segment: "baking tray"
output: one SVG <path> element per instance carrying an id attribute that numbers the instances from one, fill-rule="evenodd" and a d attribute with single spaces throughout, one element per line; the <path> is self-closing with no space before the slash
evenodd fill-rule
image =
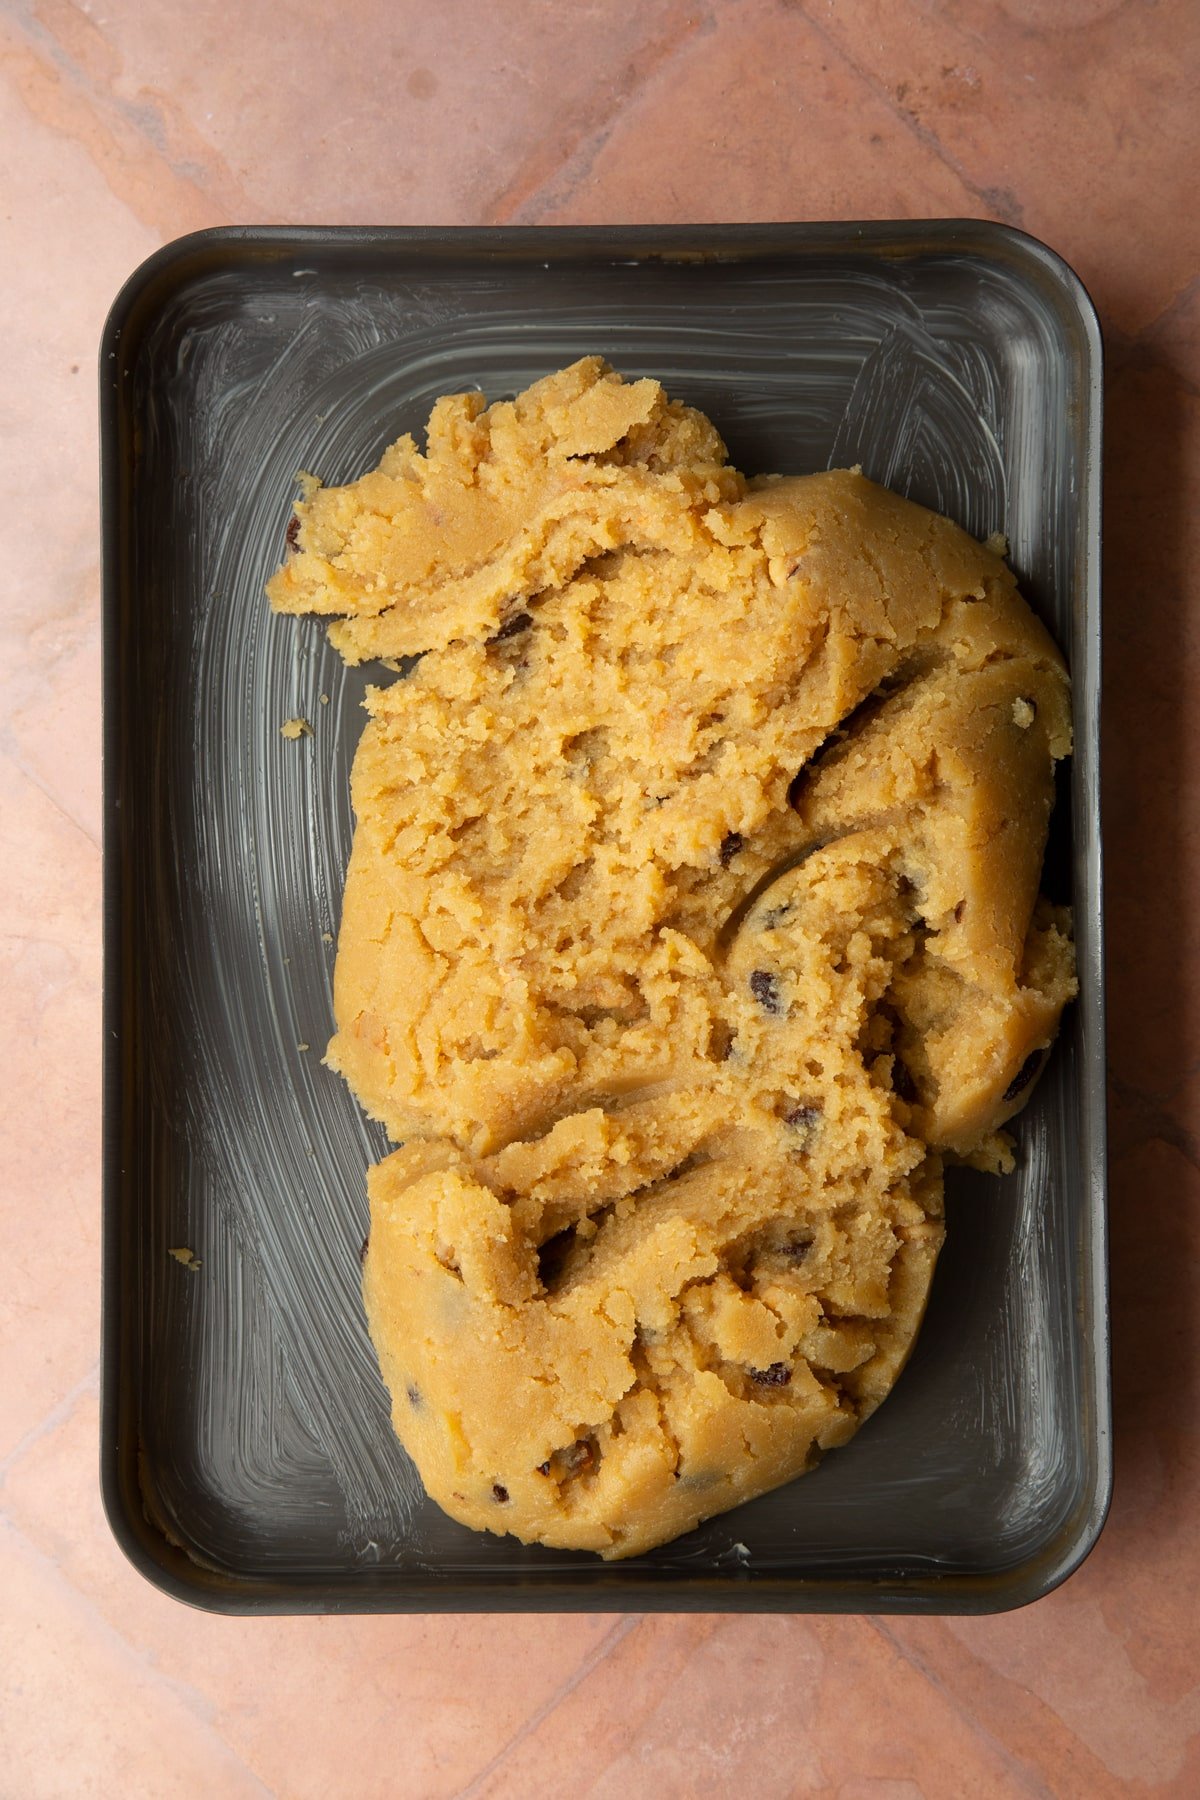
<path id="1" fill-rule="evenodd" d="M 1098 741 L 1100 338 L 1081 284 L 1051 251 L 1007 227 L 969 222 L 538 230 L 220 229 L 179 240 L 144 263 L 117 297 L 101 346 L 106 718 L 105 1222 L 102 1480 L 115 1535 L 144 1574 L 180 1598 L 225 1611 L 555 1609 L 996 1610 L 1042 1595 L 1074 1568 L 1096 1540 L 1110 1496 Z M 358 1299 L 366 1168 L 387 1146 L 319 1058 L 331 1026 L 332 945 L 352 827 L 347 782 L 371 669 L 345 670 L 316 622 L 273 618 L 261 590 L 282 555 L 297 469 L 339 482 L 364 471 L 401 430 L 420 431 L 434 397 L 478 384 L 494 399 L 590 351 L 634 377 L 650 373 L 715 419 L 737 464 L 754 473 L 851 464 L 984 535 L 1004 530 L 1024 589 L 1070 655 L 1078 737 L 1055 817 L 1047 883 L 1076 906 L 1081 990 L 1046 1075 L 1019 1124 L 1020 1172 L 1005 1181 L 961 1172 L 950 1180 L 947 1240 L 917 1352 L 882 1412 L 816 1472 L 653 1553 L 618 1565 L 465 1531 L 428 1503 L 393 1433 Z M 284 742 L 279 723 L 298 713 L 314 723 L 312 740 Z"/>

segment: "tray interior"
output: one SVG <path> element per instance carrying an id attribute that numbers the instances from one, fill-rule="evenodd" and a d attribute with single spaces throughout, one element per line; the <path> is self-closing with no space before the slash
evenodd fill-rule
<path id="1" fill-rule="evenodd" d="M 1042 1590 L 1080 1553 L 1103 1505 L 1101 1225 L 1094 635 L 1086 582 L 1093 347 L 1051 269 L 963 233 L 930 229 L 927 242 L 793 231 L 721 243 L 722 255 L 656 254 L 644 239 L 458 240 L 451 234 L 215 234 L 168 261 L 136 291 L 108 348 L 110 1031 L 106 1454 L 110 1511 L 146 1571 L 193 1598 L 222 1606 L 741 1605 L 997 1606 Z M 331 1027 L 332 951 L 352 827 L 347 784 L 365 686 L 388 672 L 344 669 L 317 623 L 273 618 L 261 590 L 282 555 L 297 469 L 337 482 L 361 472 L 442 393 L 479 385 L 492 399 L 593 350 L 633 377 L 650 372 L 709 413 L 748 472 L 850 464 L 957 519 L 978 537 L 1004 530 L 1025 591 L 1073 658 L 1081 747 L 1057 809 L 1048 884 L 1078 907 L 1083 995 L 1020 1129 L 1021 1169 L 1006 1181 L 959 1173 L 950 1180 L 948 1239 L 917 1353 L 882 1412 L 815 1474 L 620 1568 L 464 1531 L 428 1503 L 392 1432 L 357 1293 L 366 1167 L 387 1145 L 319 1059 Z M 278 726 L 296 713 L 313 722 L 313 737 L 285 742 Z M 167 1253 L 182 1246 L 201 1263 L 190 1271 Z"/>

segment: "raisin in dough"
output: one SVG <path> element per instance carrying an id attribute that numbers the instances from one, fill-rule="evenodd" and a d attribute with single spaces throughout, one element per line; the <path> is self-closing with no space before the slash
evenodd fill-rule
<path id="1" fill-rule="evenodd" d="M 950 523 L 848 471 L 749 482 L 729 467 L 713 427 L 649 380 L 627 383 L 591 357 L 495 407 L 470 394 L 437 402 L 423 455 L 403 437 L 373 472 L 342 489 L 305 488 L 295 550 L 268 588 L 277 609 L 332 615 L 331 638 L 349 661 L 420 656 L 407 677 L 371 691 L 351 783 L 357 822 L 339 940 L 330 1062 L 402 1147 L 370 1172 L 371 1230 L 363 1293 L 398 1432 L 437 1503 L 468 1525 L 616 1557 L 642 1551 L 798 1474 L 850 1435 L 887 1394 L 915 1339 L 940 1243 L 943 1157 L 1007 1164 L 1003 1122 L 1025 1102 L 1074 984 L 1069 916 L 1038 897 L 1055 762 L 1070 750 L 1069 693 L 1061 658 L 999 558 Z"/>

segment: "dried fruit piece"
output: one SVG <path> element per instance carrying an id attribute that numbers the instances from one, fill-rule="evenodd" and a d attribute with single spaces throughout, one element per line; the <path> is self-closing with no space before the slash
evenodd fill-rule
<path id="1" fill-rule="evenodd" d="M 518 635 L 532 626 L 534 617 L 527 611 L 519 611 L 504 622 L 499 629 L 487 642 L 494 644 L 504 642 Z"/>
<path id="2" fill-rule="evenodd" d="M 759 969 L 752 972 L 749 978 L 749 986 L 752 994 L 764 1012 L 774 1015 L 780 1015 L 783 1009 L 778 977 L 767 971 Z"/>
<path id="3" fill-rule="evenodd" d="M 791 1370 L 784 1362 L 776 1362 L 763 1369 L 751 1369 L 749 1373 L 751 1380 L 761 1387 L 785 1387 L 791 1382 Z"/>
<path id="4" fill-rule="evenodd" d="M 1005 1090 L 1002 1097 L 1004 1103 L 1010 1102 L 1019 1096 L 1033 1081 L 1038 1073 L 1046 1053 L 1043 1049 L 1037 1049 L 1028 1056 L 1012 1081 Z"/>

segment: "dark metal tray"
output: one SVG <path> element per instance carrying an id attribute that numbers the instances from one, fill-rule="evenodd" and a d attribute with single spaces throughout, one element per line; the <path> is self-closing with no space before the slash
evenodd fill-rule
<path id="1" fill-rule="evenodd" d="M 939 223 L 551 230 L 228 229 L 181 239 L 143 264 L 115 302 L 102 345 L 106 815 L 105 1196 L 103 1486 L 113 1529 L 138 1567 L 176 1596 L 226 1611 L 593 1608 L 988 1611 L 1040 1596 L 1080 1562 L 1100 1531 L 1110 1490 L 1098 769 L 1100 340 L 1093 310 L 1072 271 L 1037 242 L 994 224 Z M 743 469 L 794 471 L 851 463 L 983 535 L 1003 529 L 1024 588 L 1070 655 L 1078 742 L 1056 813 L 1048 881 L 1076 904 L 1081 996 L 1020 1131 L 1019 1175 L 952 1179 L 947 1244 L 914 1360 L 878 1417 L 816 1472 L 650 1555 L 618 1565 L 466 1532 L 428 1503 L 393 1434 L 357 1296 L 367 1165 L 386 1145 L 319 1058 L 330 1029 L 332 944 L 351 832 L 347 779 L 369 670 L 344 670 L 316 622 L 274 619 L 261 591 L 282 553 L 297 469 L 344 481 L 368 467 L 402 429 L 419 431 L 436 395 L 478 384 L 493 398 L 593 350 L 633 377 L 651 372 L 713 417 Z M 314 738 L 286 743 L 279 723 L 297 713 L 314 722 Z"/>

